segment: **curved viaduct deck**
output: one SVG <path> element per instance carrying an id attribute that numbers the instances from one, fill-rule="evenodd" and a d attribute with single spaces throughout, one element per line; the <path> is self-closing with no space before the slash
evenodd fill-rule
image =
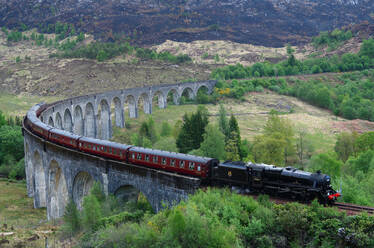
<path id="1" fill-rule="evenodd" d="M 88 193 L 94 181 L 100 181 L 106 194 L 110 193 L 115 194 L 130 186 L 140 191 L 145 195 L 155 211 L 159 211 L 164 203 L 168 205 L 176 203 L 185 198 L 199 187 L 201 180 L 191 177 L 184 176 L 102 158 L 71 149 L 49 142 L 25 129 L 24 129 L 25 163 L 28 195 L 34 198 L 34 208 L 46 207 L 48 219 L 57 218 L 62 216 L 69 199 L 73 199 L 79 207 L 83 198 Z M 79 135 L 105 139 L 110 139 L 112 132 L 112 116 L 114 116 L 114 125 L 124 127 L 125 120 L 124 111 L 124 106 L 128 106 L 130 118 L 137 118 L 139 102 L 143 101 L 144 113 L 152 114 L 152 99 L 157 96 L 159 108 L 166 108 L 168 94 L 172 92 L 174 103 L 178 104 L 183 92 L 187 92 L 189 97 L 194 98 L 201 87 L 205 87 L 210 94 L 213 89 L 216 81 L 204 81 L 170 85 L 163 85 L 122 90 L 72 98 L 52 104 L 40 114 L 40 119 L 48 125 L 75 133 Z"/>

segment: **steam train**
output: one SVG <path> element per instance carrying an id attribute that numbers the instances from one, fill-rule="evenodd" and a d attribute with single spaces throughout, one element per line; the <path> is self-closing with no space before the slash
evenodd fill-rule
<path id="1" fill-rule="evenodd" d="M 24 120 L 24 127 L 46 140 L 53 142 L 66 147 L 102 157 L 138 165 L 200 178 L 203 185 L 220 186 L 228 186 L 242 193 L 265 193 L 305 201 L 309 201 L 316 198 L 323 204 L 332 204 L 341 195 L 331 187 L 329 176 L 321 173 L 320 171 L 313 173 L 303 171 L 290 167 L 283 168 L 270 165 L 227 161 L 223 163 L 216 159 L 158 150 L 122 144 L 81 136 L 46 125 L 38 117 L 48 106 L 41 104 L 37 104 L 29 111 Z"/>

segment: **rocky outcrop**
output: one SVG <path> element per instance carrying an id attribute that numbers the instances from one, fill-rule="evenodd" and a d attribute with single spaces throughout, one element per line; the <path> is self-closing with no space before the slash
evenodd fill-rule
<path id="1" fill-rule="evenodd" d="M 113 39 L 115 32 L 131 38 L 133 42 L 144 44 L 157 44 L 169 39 L 180 41 L 188 41 L 205 39 L 216 40 L 230 40 L 236 42 L 258 44 L 269 46 L 281 46 L 285 43 L 297 44 L 306 42 L 320 31 L 327 30 L 363 21 L 374 22 L 371 16 L 374 11 L 374 1 L 370 0 L 99 0 L 31 0 L 27 1 L 19 0 L 0 0 L 0 25 L 15 26 L 22 22 L 28 25 L 35 26 L 59 21 L 73 23 L 79 28 L 105 39 Z"/>

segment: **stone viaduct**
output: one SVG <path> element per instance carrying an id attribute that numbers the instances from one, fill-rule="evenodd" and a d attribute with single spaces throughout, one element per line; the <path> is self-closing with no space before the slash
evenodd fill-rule
<path id="1" fill-rule="evenodd" d="M 79 208 L 81 207 L 83 197 L 88 194 L 94 181 L 99 181 L 103 185 L 103 189 L 106 194 L 113 194 L 126 200 L 139 192 L 143 193 L 155 211 L 159 211 L 165 205 L 171 205 L 185 199 L 199 187 L 200 183 L 199 179 L 111 160 L 95 156 L 72 149 L 67 148 L 43 139 L 24 127 L 25 164 L 28 196 L 34 197 L 34 208 L 46 207 L 48 220 L 62 216 L 69 199 L 73 199 Z M 203 89 L 210 94 L 214 88 L 216 81 L 202 81 L 168 85 L 164 85 L 127 89 L 77 97 L 68 99 L 51 104 L 40 114 L 39 119 L 49 126 L 57 128 L 82 136 L 106 140 L 112 137 L 112 126 L 124 127 L 126 118 L 124 113 L 128 112 L 128 118 L 137 118 L 141 107 L 145 114 L 152 114 L 153 102 L 160 108 L 166 108 L 168 103 L 167 98 L 172 99 L 174 104 L 179 104 L 182 95 L 192 99 L 196 97 L 199 90 Z"/>

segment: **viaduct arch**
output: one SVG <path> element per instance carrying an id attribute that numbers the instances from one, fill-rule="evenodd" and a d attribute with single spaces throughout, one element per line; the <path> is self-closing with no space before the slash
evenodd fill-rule
<path id="1" fill-rule="evenodd" d="M 104 194 L 113 194 L 124 199 L 130 199 L 140 191 L 147 199 L 155 211 L 159 211 L 164 205 L 171 205 L 185 199 L 199 187 L 200 179 L 190 177 L 106 159 L 63 147 L 37 136 L 24 127 L 25 164 L 28 196 L 34 198 L 34 208 L 46 207 L 48 220 L 61 217 L 70 198 L 81 208 L 83 197 L 89 193 L 94 181 L 98 181 L 103 185 Z M 178 104 L 182 95 L 192 98 L 196 97 L 200 88 L 205 88 L 209 94 L 213 91 L 216 81 L 203 81 L 178 84 L 134 88 L 77 97 L 68 99 L 51 104 L 40 114 L 39 119 L 49 126 L 65 130 L 79 135 L 102 139 L 111 139 L 113 126 L 124 127 L 125 123 L 125 113 L 128 112 L 129 118 L 137 118 L 140 105 L 145 114 L 152 114 L 153 102 L 160 108 L 167 108 L 169 94 L 174 104 Z M 36 115 L 32 107 L 29 113 Z"/>

